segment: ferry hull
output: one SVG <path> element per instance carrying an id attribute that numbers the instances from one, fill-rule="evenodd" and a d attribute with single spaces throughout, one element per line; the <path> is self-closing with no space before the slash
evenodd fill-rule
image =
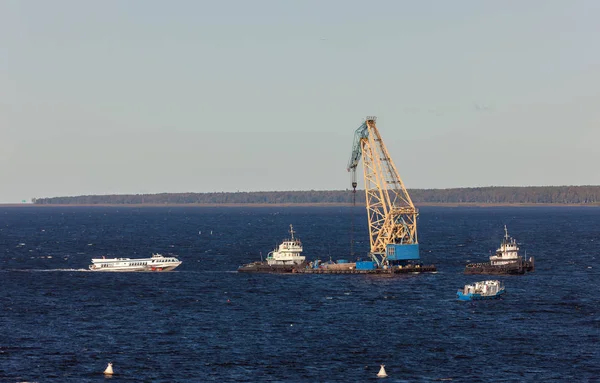
<path id="1" fill-rule="evenodd" d="M 178 265 L 173 266 L 163 267 L 134 267 L 136 268 L 129 267 L 117 268 L 119 267 L 111 268 L 97 268 L 95 269 L 90 267 L 90 270 L 96 272 L 165 272 L 174 270 Z"/>

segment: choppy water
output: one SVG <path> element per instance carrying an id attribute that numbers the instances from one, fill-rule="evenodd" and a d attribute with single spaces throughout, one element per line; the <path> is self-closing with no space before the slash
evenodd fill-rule
<path id="1" fill-rule="evenodd" d="M 350 208 L 139 208 L 35 207 L 29 208 L 0 208 L 0 382 L 122 382 L 358 382 L 375 380 L 380 363 L 385 363 L 389 382 L 588 382 L 600 380 L 600 208 L 422 208 L 419 223 L 422 259 L 438 265 L 438 274 L 386 276 L 342 275 L 252 275 L 235 273 L 237 265 L 259 259 L 287 235 L 289 224 L 293 224 L 309 258 L 349 258 Z M 500 244 L 505 223 L 528 256 L 536 257 L 536 273 L 503 278 L 508 292 L 501 301 L 457 302 L 455 291 L 467 283 L 486 278 L 461 274 L 467 261 L 483 260 Z M 92 256 L 147 256 L 154 252 L 176 254 L 184 263 L 172 273 L 93 273 L 86 270 Z M 367 252 L 367 233 L 365 209 L 355 209 L 357 252 Z M 115 377 L 105 378 L 102 372 L 110 360 L 114 363 Z"/>

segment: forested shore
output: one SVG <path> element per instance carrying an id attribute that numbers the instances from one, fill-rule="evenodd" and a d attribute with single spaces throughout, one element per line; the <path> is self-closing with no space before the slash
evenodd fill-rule
<path id="1" fill-rule="evenodd" d="M 325 191 L 311 190 L 309 191 L 279 191 L 245 192 L 175 193 L 139 194 L 91 195 L 39 198 L 33 198 L 32 203 L 39 205 L 198 205 L 235 205 L 239 204 L 274 205 L 288 204 L 292 205 L 333 204 L 340 205 L 353 203 L 353 194 L 351 190 L 341 190 Z M 537 186 L 535 187 L 488 187 L 437 189 L 409 189 L 409 194 L 414 204 L 455 204 L 500 205 L 521 204 L 600 205 L 600 186 Z M 365 190 L 356 190 L 356 204 L 365 204 Z"/>

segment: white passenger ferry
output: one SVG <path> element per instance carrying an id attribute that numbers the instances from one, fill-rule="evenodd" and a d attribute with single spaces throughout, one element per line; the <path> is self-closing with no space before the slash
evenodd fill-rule
<path id="1" fill-rule="evenodd" d="M 152 271 L 170 271 L 179 266 L 182 262 L 176 258 L 171 256 L 166 257 L 160 254 L 154 254 L 149 258 L 134 259 L 126 258 L 104 258 L 106 257 L 92 259 L 92 264 L 88 266 L 91 271 L 114 272 Z"/>

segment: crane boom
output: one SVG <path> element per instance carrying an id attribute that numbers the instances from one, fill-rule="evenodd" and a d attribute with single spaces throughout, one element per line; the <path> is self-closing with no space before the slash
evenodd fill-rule
<path id="1" fill-rule="evenodd" d="M 419 259 L 419 255 L 416 220 L 418 213 L 402 181 L 377 128 L 375 116 L 368 116 L 363 124 L 356 130 L 352 152 L 348 165 L 348 171 L 353 171 L 353 187 L 355 192 L 357 186 L 355 171 L 362 156 L 370 239 L 370 255 L 378 264 L 389 263 L 400 263 L 407 260 Z"/>

